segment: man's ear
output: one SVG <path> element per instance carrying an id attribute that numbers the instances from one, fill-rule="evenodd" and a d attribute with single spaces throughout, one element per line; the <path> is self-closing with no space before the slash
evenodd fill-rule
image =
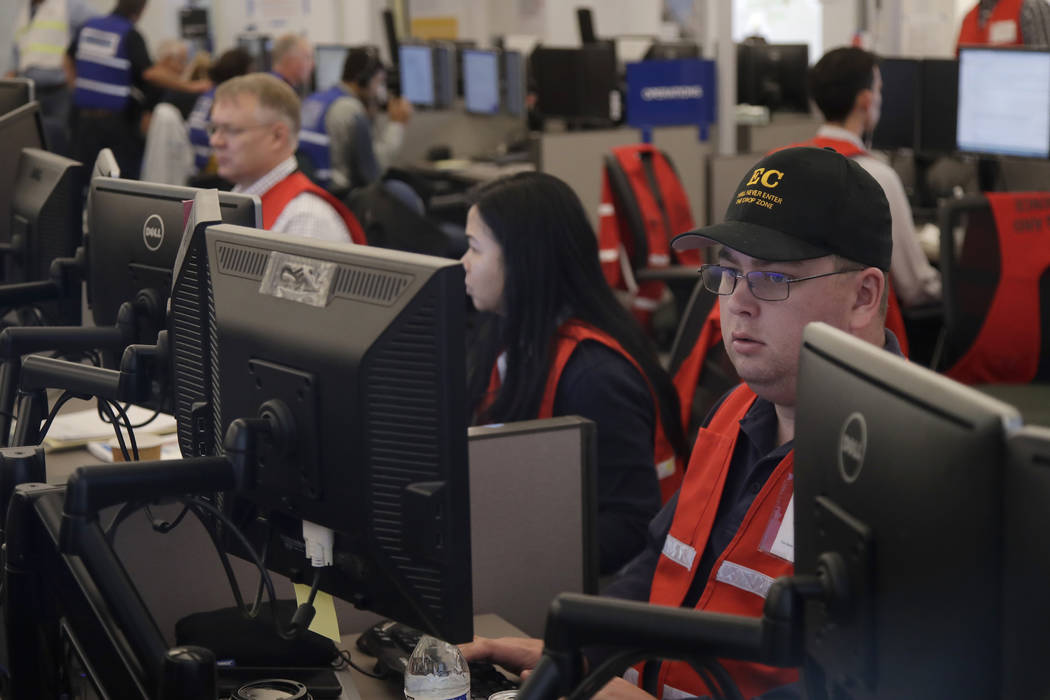
<path id="1" fill-rule="evenodd" d="M 887 282 L 887 274 L 875 267 L 869 267 L 859 272 L 855 280 L 855 293 L 853 307 L 851 311 L 851 330 L 858 330 L 868 327 L 883 314 L 882 299 L 886 292 Z"/>
<path id="2" fill-rule="evenodd" d="M 874 91 L 869 88 L 863 90 L 858 93 L 854 103 L 854 111 L 860 111 L 865 113 L 869 110 L 874 99 Z"/>

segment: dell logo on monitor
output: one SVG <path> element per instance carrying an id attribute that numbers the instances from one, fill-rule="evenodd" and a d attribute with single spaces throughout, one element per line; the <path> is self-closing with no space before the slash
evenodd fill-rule
<path id="1" fill-rule="evenodd" d="M 863 467 L 867 443 L 867 434 L 866 423 L 863 415 L 855 412 L 848 417 L 843 425 L 840 435 L 838 460 L 841 475 L 847 483 L 852 483 L 858 478 Z"/>
<path id="2" fill-rule="evenodd" d="M 151 251 L 157 251 L 161 246 L 164 239 L 164 224 L 163 220 L 159 215 L 153 214 L 148 217 L 145 222 L 143 228 L 143 240 L 147 249 Z"/>

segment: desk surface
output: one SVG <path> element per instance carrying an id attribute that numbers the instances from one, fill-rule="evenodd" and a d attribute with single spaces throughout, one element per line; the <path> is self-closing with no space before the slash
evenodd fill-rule
<path id="1" fill-rule="evenodd" d="M 400 700 L 404 697 L 402 688 L 398 684 L 368 677 L 351 668 L 337 674 L 343 687 L 342 699 L 349 700 Z M 515 636 L 525 636 L 523 632 L 496 615 L 487 614 L 474 616 L 475 634 L 490 637 Z M 350 650 L 355 663 L 367 669 L 374 665 L 374 659 L 359 651 L 355 644 L 358 634 L 342 635 L 342 648 Z"/>

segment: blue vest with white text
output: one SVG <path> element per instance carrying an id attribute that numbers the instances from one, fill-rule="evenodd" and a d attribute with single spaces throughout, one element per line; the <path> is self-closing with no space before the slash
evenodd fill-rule
<path id="1" fill-rule="evenodd" d="M 309 157 L 315 168 L 314 177 L 322 186 L 327 186 L 331 180 L 330 140 L 325 127 L 325 118 L 330 107 L 338 99 L 349 94 L 339 85 L 309 96 L 303 102 L 301 110 L 301 129 L 299 134 L 300 150 Z"/>
<path id="2" fill-rule="evenodd" d="M 75 55 L 76 77 L 73 100 L 76 107 L 122 111 L 128 104 L 131 94 L 131 67 L 125 38 L 134 26 L 127 18 L 114 14 L 102 17 L 92 18 L 86 22 L 80 32 Z"/>
<path id="3" fill-rule="evenodd" d="M 187 120 L 188 136 L 193 149 L 195 166 L 199 172 L 203 171 L 209 163 L 211 152 L 209 136 L 206 129 L 214 99 L 215 87 L 199 96 Z"/>

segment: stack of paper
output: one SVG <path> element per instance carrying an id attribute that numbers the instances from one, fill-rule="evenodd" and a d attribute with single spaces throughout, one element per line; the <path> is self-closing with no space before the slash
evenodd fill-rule
<path id="1" fill-rule="evenodd" d="M 80 411 L 59 414 L 53 422 L 43 442 L 45 449 L 52 451 L 83 446 L 90 441 L 107 439 L 115 435 L 113 426 L 99 418 L 96 409 L 89 409 Z M 162 413 L 141 430 L 157 434 L 173 433 L 177 428 L 175 418 L 171 415 Z M 144 422 L 153 415 L 154 411 L 135 406 L 130 406 L 127 413 L 132 425 Z"/>

